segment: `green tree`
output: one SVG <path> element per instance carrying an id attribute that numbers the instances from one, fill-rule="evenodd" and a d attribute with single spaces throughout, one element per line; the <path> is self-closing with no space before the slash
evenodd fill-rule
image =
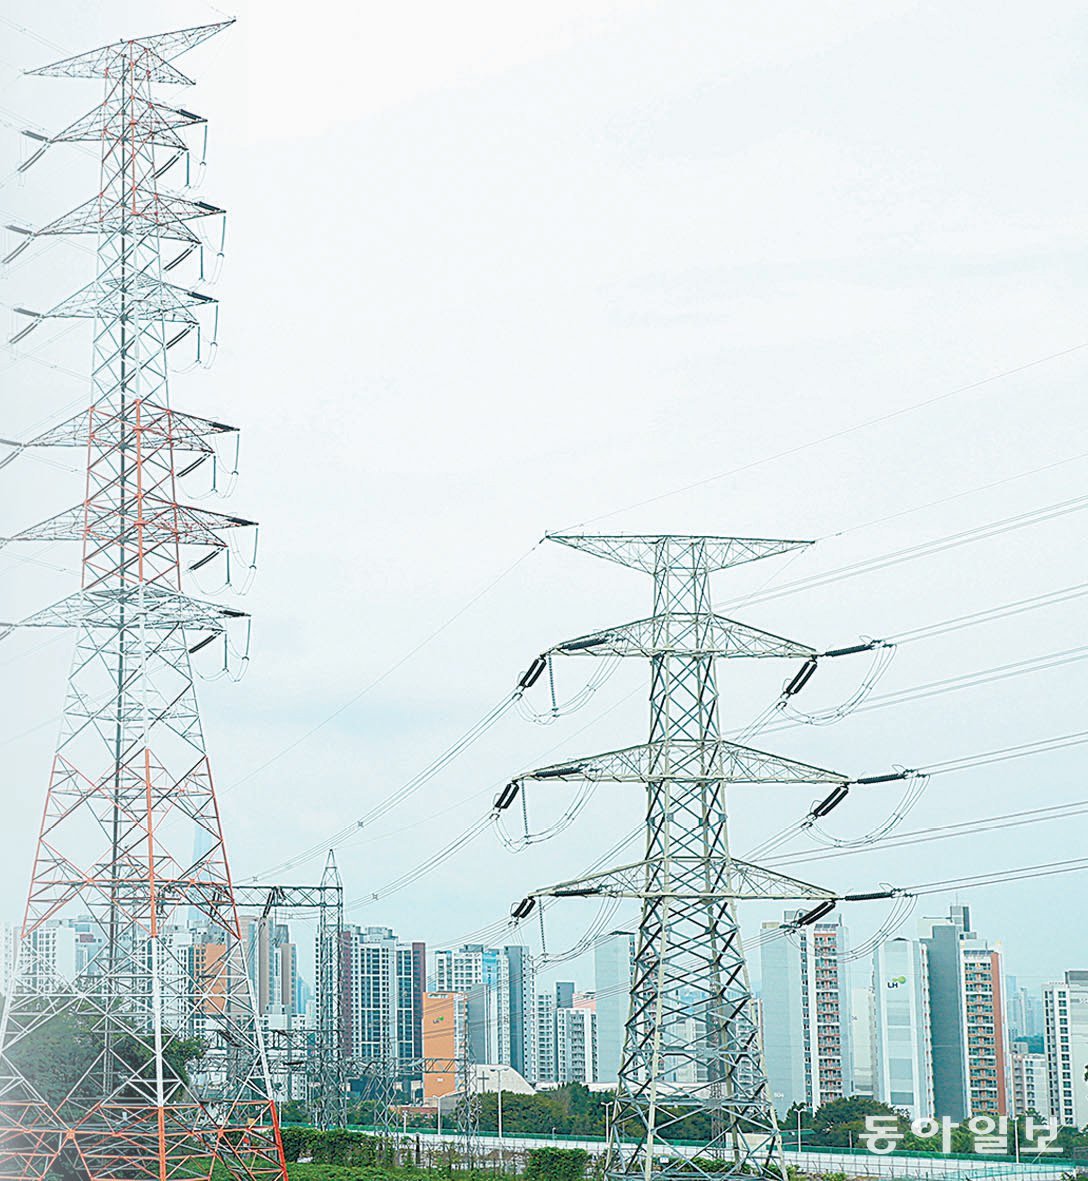
<path id="1" fill-rule="evenodd" d="M 589 1155 L 584 1149 L 567 1149 L 548 1147 L 529 1150 L 524 1176 L 526 1181 L 580 1181 L 584 1178 Z"/>
<path id="2" fill-rule="evenodd" d="M 105 1047 L 105 1033 L 98 1027 L 98 1020 L 92 1013 L 68 1010 L 52 1016 L 10 1045 L 7 1054 L 10 1061 L 48 1103 L 58 1107 L 69 1095 L 75 1100 L 101 1094 L 101 1081 L 95 1074 L 95 1066 Z M 117 1069 L 132 1076 L 148 1076 L 154 1060 L 153 1049 L 135 1034 L 115 1031 L 112 1035 L 111 1053 L 120 1061 Z M 204 1056 L 207 1047 L 201 1039 L 172 1037 L 167 1030 L 163 1055 L 167 1077 L 188 1085 L 190 1066 Z M 136 1089 L 128 1088 L 120 1091 L 121 1099 L 136 1097 Z"/>

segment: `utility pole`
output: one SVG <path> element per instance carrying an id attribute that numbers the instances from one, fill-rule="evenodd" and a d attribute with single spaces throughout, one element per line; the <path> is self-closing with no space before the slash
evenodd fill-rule
<path id="1" fill-rule="evenodd" d="M 77 1180 L 225 1175 L 255 1181 L 286 1178 L 282 1148 L 194 685 L 192 655 L 226 633 L 243 612 L 186 595 L 183 573 L 227 554 L 225 533 L 254 523 L 180 501 L 178 480 L 205 463 L 214 470 L 216 441 L 234 428 L 173 410 L 169 395 L 170 350 L 187 338 L 200 340 L 202 317 L 215 314 L 211 297 L 174 281 L 205 248 L 195 225 L 223 210 L 165 190 L 159 182 L 178 164 L 188 165 L 187 129 L 204 127 L 204 118 L 161 101 L 159 86 L 192 84 L 174 62 L 228 26 L 230 21 L 114 43 L 33 71 L 38 76 L 99 79 L 103 96 L 94 109 L 52 138 L 34 134 L 35 150 L 24 169 L 54 143 L 93 143 L 100 156 L 100 178 L 88 201 L 38 229 L 14 227 L 23 238 L 8 260 L 44 236 L 93 235 L 97 241 L 95 278 L 46 312 L 29 312 L 15 343 L 48 318 L 87 320 L 93 335 L 90 407 L 21 447 L 76 446 L 87 456 L 82 503 L 7 540 L 77 541 L 83 548 L 79 591 L 22 622 L 27 627 L 72 627 L 77 636 L 61 732 L 51 774 L 13 977 L 0 1026 L 0 1175 L 29 1179 L 59 1176 Z M 63 976 L 37 936 L 49 923 L 89 915 L 93 951 L 74 981 Z M 68 1076 L 49 1071 L 51 1038 L 66 1047 Z"/>
<path id="2" fill-rule="evenodd" d="M 692 1181 L 713 1174 L 715 1179 L 785 1178 L 782 1143 L 763 1065 L 760 1034 L 735 908 L 742 899 L 809 900 L 817 904 L 801 921 L 810 921 L 835 906 L 834 893 L 734 858 L 729 848 L 726 787 L 735 784 L 850 784 L 846 776 L 722 739 L 719 726 L 716 663 L 729 658 L 796 658 L 813 662 L 815 649 L 715 614 L 712 606 L 710 574 L 744 563 L 793 551 L 809 543 L 785 540 L 669 535 L 553 535 L 549 540 L 646 573 L 653 578 L 653 612 L 651 616 L 558 644 L 548 655 L 639 656 L 650 662 L 650 729 L 647 743 L 537 769 L 514 781 L 608 781 L 641 785 L 646 796 L 644 855 L 636 862 L 536 891 L 514 909 L 515 918 L 525 917 L 539 897 L 609 897 L 639 900 L 641 909 L 629 1010 L 614 1113 L 609 1125 L 606 1173 L 612 1179 L 642 1177 L 646 1181 Z M 705 1140 L 704 1167 L 678 1150 L 678 1141 Z"/>

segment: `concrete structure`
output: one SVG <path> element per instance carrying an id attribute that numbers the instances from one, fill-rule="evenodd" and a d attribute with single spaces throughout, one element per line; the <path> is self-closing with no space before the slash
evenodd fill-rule
<path id="1" fill-rule="evenodd" d="M 769 938 L 760 946 L 766 1070 L 774 1102 L 780 1116 L 796 1101 L 813 1109 L 852 1092 L 853 1061 L 851 1047 L 850 995 L 846 967 L 847 934 L 840 921 L 811 924 L 785 937 Z M 793 922 L 801 912 L 786 912 L 784 922 Z M 777 929 L 780 924 L 766 923 L 764 929 Z"/>
<path id="2" fill-rule="evenodd" d="M 253 988 L 258 1015 L 262 1017 L 277 1016 L 293 1017 L 299 1013 L 296 1007 L 298 980 L 297 948 L 292 941 L 287 924 L 251 915 L 239 915 L 247 968 Z"/>
<path id="3" fill-rule="evenodd" d="M 554 995 L 540 994 L 536 997 L 534 1010 L 535 1032 L 535 1082 L 540 1083 L 554 1083 L 558 1081 L 556 1054 L 556 999 Z"/>
<path id="4" fill-rule="evenodd" d="M 1028 1051 L 1026 1041 L 1014 1042 L 1011 1057 L 1011 1076 L 1013 1105 L 1012 1114 L 1017 1116 L 1034 1113 L 1047 1119 L 1050 1115 L 1050 1100 L 1047 1055 Z"/>
<path id="5" fill-rule="evenodd" d="M 1067 971 L 1062 982 L 1048 983 L 1043 989 L 1046 1052 L 1051 1115 L 1060 1125 L 1081 1128 L 1088 1122 L 1088 1002 L 1088 971 Z"/>
<path id="6" fill-rule="evenodd" d="M 1005 989 L 1007 1016 L 1010 1042 L 1044 1037 L 1043 1003 L 1040 991 L 1019 986 L 1016 976 L 1007 975 L 1005 979 Z"/>
<path id="7" fill-rule="evenodd" d="M 341 1006 L 346 1051 L 358 1058 L 393 1062 L 414 1060 L 422 1056 L 425 947 L 422 943 L 402 944 L 391 929 L 382 927 L 348 927 L 342 935 Z"/>
<path id="8" fill-rule="evenodd" d="M 852 987 L 850 995 L 850 1010 L 853 1095 L 874 1096 L 874 999 L 873 988 L 869 987 Z"/>
<path id="9" fill-rule="evenodd" d="M 635 956 L 635 939 L 632 933 L 624 931 L 613 931 L 604 936 L 594 945 L 595 990 L 597 1002 L 598 1077 L 601 1082 L 614 1084 L 617 1080 L 624 1044 L 625 1029 L 630 1003 L 630 988 Z"/>
<path id="10" fill-rule="evenodd" d="M 556 1051 L 557 1081 L 561 1084 L 573 1082 L 587 1084 L 597 1081 L 597 1021 L 595 1012 L 589 1007 L 561 1008 L 556 1011 Z"/>
<path id="11" fill-rule="evenodd" d="M 958 1122 L 975 1115 L 1007 1115 L 1011 1096 L 1008 1062 L 1008 1037 L 1002 980 L 1001 952 L 984 941 L 971 929 L 969 908 L 953 905 L 947 918 L 926 920 L 924 944 L 927 950 L 935 1111 Z"/>
<path id="12" fill-rule="evenodd" d="M 424 993 L 422 999 L 423 1025 L 422 1037 L 423 1055 L 430 1065 L 423 1073 L 423 1098 L 425 1103 L 454 1093 L 458 1090 L 463 1051 L 465 1046 L 467 1013 L 467 999 L 463 993 L 446 992 L 442 993 Z"/>
<path id="13" fill-rule="evenodd" d="M 30 960 L 28 967 L 32 978 L 54 977 L 59 980 L 70 982 L 83 975 L 95 973 L 97 956 L 107 944 L 102 931 L 90 916 L 71 916 L 46 922 L 34 930 L 24 953 Z M 0 943 L 0 995 L 5 995 L 13 976 L 20 929 L 18 924 L 4 924 Z"/>
<path id="14" fill-rule="evenodd" d="M 883 1102 L 909 1112 L 912 1119 L 928 1118 L 934 1114 L 927 952 L 924 942 L 894 937 L 882 943 L 874 951 L 873 972 L 874 1037 L 873 1074 L 874 1096 Z"/>
<path id="15" fill-rule="evenodd" d="M 1011 1096 L 1011 1081 L 1009 1075 L 1009 1048 L 1004 1003 L 1001 953 L 966 937 L 961 943 L 969 1102 L 969 1115 L 1009 1115 Z"/>
<path id="16" fill-rule="evenodd" d="M 467 995 L 470 1050 L 475 1062 L 510 1065 L 524 1077 L 532 1077 L 536 1072 L 533 1060 L 535 1043 L 534 1012 L 534 974 L 527 947 L 508 946 L 501 949 L 472 944 L 456 950 L 444 949 L 435 952 L 434 991 L 458 991 Z"/>

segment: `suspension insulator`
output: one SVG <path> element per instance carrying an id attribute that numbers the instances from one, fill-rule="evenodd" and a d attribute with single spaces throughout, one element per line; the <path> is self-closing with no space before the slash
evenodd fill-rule
<path id="1" fill-rule="evenodd" d="M 783 690 L 783 697 L 789 697 L 795 695 L 806 685 L 816 670 L 818 660 L 814 657 L 809 657 Z"/>
<path id="2" fill-rule="evenodd" d="M 219 555 L 219 548 L 213 548 L 210 552 L 188 567 L 191 572 L 198 570 L 212 561 Z"/>
<path id="3" fill-rule="evenodd" d="M 802 927 L 813 924 L 833 910 L 836 905 L 836 900 L 832 899 L 828 899 L 802 915 L 797 921 L 797 925 Z"/>
<path id="4" fill-rule="evenodd" d="M 515 780 L 507 784 L 495 800 L 493 805 L 494 811 L 502 811 L 507 809 L 514 801 L 518 796 L 521 786 L 520 782 Z"/>
<path id="5" fill-rule="evenodd" d="M 511 914 L 512 918 L 519 920 L 528 916 L 533 910 L 536 904 L 535 897 L 530 896 L 525 898 L 511 909 Z"/>
<path id="6" fill-rule="evenodd" d="M 811 819 L 820 819 L 826 816 L 836 808 L 849 794 L 849 785 L 842 784 L 838 786 L 823 800 L 814 807 L 810 813 Z"/>
<path id="7" fill-rule="evenodd" d="M 828 651 L 823 654 L 827 657 L 832 658 L 862 653 L 873 650 L 876 647 L 880 646 L 881 641 L 869 641 L 854 645 Z"/>
<path id="8" fill-rule="evenodd" d="M 206 637 L 189 649 L 189 655 L 195 654 L 215 640 L 217 633 L 214 633 Z"/>
<path id="9" fill-rule="evenodd" d="M 599 634 L 564 643 L 559 646 L 560 650 L 568 653 L 580 651 L 596 646 L 607 641 L 610 637 L 606 634 Z"/>
<path id="10" fill-rule="evenodd" d="M 531 688 L 540 677 L 547 666 L 547 656 L 537 656 L 523 675 L 518 682 L 518 689 L 525 690 Z"/>
<path id="11" fill-rule="evenodd" d="M 579 775 L 582 771 L 582 765 L 570 765 L 534 772 L 532 777 L 539 780 L 572 777 Z"/>

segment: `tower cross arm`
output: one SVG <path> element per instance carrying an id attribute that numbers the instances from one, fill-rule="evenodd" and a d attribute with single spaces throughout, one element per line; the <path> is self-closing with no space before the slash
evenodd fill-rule
<path id="1" fill-rule="evenodd" d="M 138 584 L 126 589 L 82 590 L 14 624 L 0 625 L 4 628 L 19 627 L 61 627 L 117 628 L 141 626 L 155 630 L 181 628 L 220 633 L 230 619 L 248 619 L 247 613 L 150 584 Z M 123 606 L 124 616 L 118 613 Z"/>
<path id="2" fill-rule="evenodd" d="M 813 784 L 845 784 L 851 781 L 847 775 L 719 739 L 710 741 L 679 740 L 646 743 L 596 755 L 577 758 L 537 769 L 519 776 L 517 781 L 604 781 L 645 783 L 668 779 L 692 782 L 715 781 L 738 783 Z"/>
<path id="3" fill-rule="evenodd" d="M 210 440 L 226 434 L 237 434 L 238 428 L 225 423 L 170 409 L 145 400 L 142 404 L 142 428 L 146 436 L 168 442 L 176 450 L 194 451 L 209 454 L 215 450 Z M 36 436 L 21 447 L 86 447 L 89 441 L 91 418 L 85 410 Z M 94 435 L 97 441 L 113 444 L 119 442 L 127 426 L 119 414 L 111 417 L 107 411 L 96 411 L 94 419 Z"/>
<path id="4" fill-rule="evenodd" d="M 158 102 L 151 102 L 134 116 L 136 120 L 136 129 L 144 140 L 163 147 L 181 149 L 187 146 L 176 129 L 201 125 L 207 122 L 205 117 L 181 108 L 171 107 Z M 48 139 L 48 143 L 77 142 L 95 142 L 101 140 L 109 127 L 110 109 L 108 105 L 100 104 Z"/>
<path id="5" fill-rule="evenodd" d="M 135 39 L 122 40 L 27 71 L 30 75 L 51 77 L 100 78 L 109 76 L 111 70 L 125 64 L 138 65 L 152 81 L 191 85 L 193 81 L 170 64 L 176 58 L 229 27 L 234 21 L 228 20 Z"/>
<path id="6" fill-rule="evenodd" d="M 144 496 L 141 506 L 141 521 L 118 522 L 115 512 L 99 509 L 97 516 L 93 505 L 78 505 L 6 538 L 0 538 L 0 545 L 13 541 L 73 541 L 100 536 L 104 542 L 114 540 L 124 532 L 133 532 L 139 527 L 145 543 L 176 541 L 182 544 L 198 544 L 222 547 L 227 543 L 216 534 L 221 529 L 253 527 L 256 523 L 244 518 L 186 505 L 160 498 Z"/>
<path id="7" fill-rule="evenodd" d="M 666 628 L 651 616 L 562 642 L 549 651 L 556 655 L 629 656 L 651 657 L 669 655 L 713 656 L 727 658 L 808 658 L 816 655 L 816 649 L 713 613 L 671 613 Z"/>
<path id="8" fill-rule="evenodd" d="M 559 883 L 533 892 L 529 897 L 540 898 L 602 897 L 631 899 L 726 900 L 802 900 L 837 901 L 844 897 L 831 890 L 738 859 L 728 858 L 714 860 L 692 857 L 671 857 L 666 865 L 663 859 L 651 858 Z"/>
<path id="9" fill-rule="evenodd" d="M 687 563 L 710 572 L 811 546 L 812 540 L 744 538 L 722 536 L 658 535 L 616 535 L 548 534 L 546 539 L 651 574 L 665 565 L 681 566 Z"/>
<path id="10" fill-rule="evenodd" d="M 124 231 L 132 233 L 139 228 L 160 238 L 199 243 L 199 237 L 185 223 L 190 220 L 224 213 L 224 209 L 206 202 L 190 200 L 173 194 L 137 188 L 134 192 L 126 193 L 124 200 L 105 207 L 101 198 L 96 197 L 36 230 L 30 236 L 74 235 Z"/>

